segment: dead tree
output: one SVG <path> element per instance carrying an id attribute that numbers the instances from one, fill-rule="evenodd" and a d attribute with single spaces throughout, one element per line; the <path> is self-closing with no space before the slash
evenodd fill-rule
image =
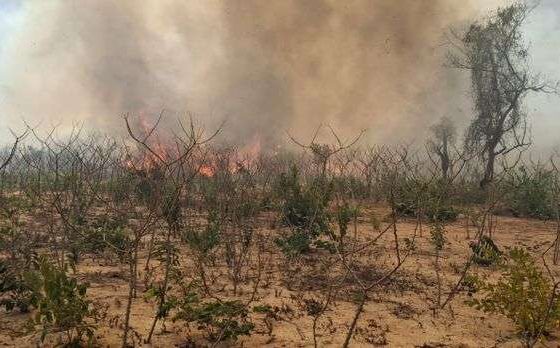
<path id="1" fill-rule="evenodd" d="M 427 147 L 429 154 L 432 153 L 438 157 L 441 170 L 441 174 L 444 180 L 448 179 L 453 168 L 452 148 L 454 147 L 456 138 L 456 130 L 453 123 L 448 117 L 443 117 L 437 124 L 432 127 L 432 137 L 427 142 Z"/>
<path id="2" fill-rule="evenodd" d="M 324 144 L 317 142 L 317 138 L 322 126 L 319 126 L 314 133 L 313 137 L 309 144 L 303 144 L 289 134 L 288 135 L 291 140 L 297 145 L 307 150 L 310 150 L 315 160 L 318 164 L 320 168 L 320 175 L 323 179 L 326 174 L 329 162 L 334 155 L 353 146 L 358 142 L 365 132 L 363 129 L 353 140 L 347 141 L 342 141 L 331 126 L 327 126 L 336 140 L 336 145 Z"/>
<path id="3" fill-rule="evenodd" d="M 12 132 L 13 135 L 15 139 L 7 156 L 4 160 L 0 162 L 0 171 L 7 167 L 14 157 L 19 143 L 24 139 L 28 132 L 27 130 L 21 135 L 17 135 Z"/>
<path id="4" fill-rule="evenodd" d="M 190 117 L 189 124 L 185 125 L 179 121 L 180 131 L 174 134 L 169 145 L 164 145 L 157 139 L 157 128 L 164 114 L 161 113 L 154 125 L 142 134 L 134 132 L 129 121 L 129 116 L 125 115 L 124 119 L 129 136 L 136 144 L 142 153 L 142 163 L 146 164 L 146 159 L 150 160 L 148 165 L 149 175 L 139 172 L 146 179 L 149 186 L 154 189 L 150 198 L 154 203 L 154 210 L 156 217 L 164 221 L 167 227 L 162 245 L 163 255 L 164 278 L 159 286 L 157 310 L 145 342 L 150 343 L 157 322 L 164 318 L 166 299 L 172 264 L 177 260 L 176 250 L 173 246 L 172 237 L 178 234 L 181 216 L 181 199 L 186 187 L 192 180 L 197 173 L 183 174 L 184 164 L 191 159 L 199 147 L 211 141 L 221 130 L 221 126 L 212 135 L 206 136 L 203 128 L 196 126 Z M 122 346 L 126 348 L 130 315 L 131 297 L 129 296 L 126 315 Z M 144 233 L 136 235 L 135 245 L 139 245 Z M 131 271 L 136 271 L 137 258 L 132 263 Z M 153 251 L 149 250 L 148 260 Z M 156 235 L 154 229 L 152 241 Z M 169 192 L 164 191 L 167 185 Z M 131 278 L 136 277 L 131 272 Z M 137 253 L 137 248 L 135 248 L 135 256 Z"/>
<path id="5" fill-rule="evenodd" d="M 468 71 L 471 76 L 471 90 L 475 115 L 467 131 L 465 143 L 467 149 L 481 158 L 484 166 L 483 178 L 480 182 L 481 188 L 486 188 L 494 179 L 496 157 L 504 156 L 512 151 L 529 147 L 530 141 L 523 101 L 530 92 L 554 92 L 556 87 L 542 80 L 539 75 L 533 73 L 529 65 L 529 57 L 528 46 L 524 41 L 521 28 L 532 8 L 522 3 L 516 3 L 507 7 L 501 8 L 484 20 L 475 22 L 462 35 L 454 33 L 451 38 L 452 50 L 449 55 L 449 62 L 452 67 Z"/>

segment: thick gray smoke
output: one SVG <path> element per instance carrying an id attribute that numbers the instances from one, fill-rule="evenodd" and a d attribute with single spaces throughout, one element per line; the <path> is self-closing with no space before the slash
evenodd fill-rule
<path id="1" fill-rule="evenodd" d="M 38 1 L 25 2 L 21 29 L 9 39 L 4 54 L 8 57 L 2 69 L 2 111 L 14 121 L 22 117 L 32 122 L 40 120 L 47 125 L 85 120 L 87 126 L 106 131 L 124 130 L 121 115 L 125 113 L 153 115 L 166 108 L 169 122 L 189 111 L 210 128 L 226 119 L 226 138 L 243 143 L 256 136 L 269 144 L 285 139 L 285 129 L 300 137 L 308 136 L 319 123 L 328 123 L 347 136 L 367 127 L 370 140 L 378 142 L 413 140 L 435 120 L 444 115 L 457 117 L 465 103 L 463 83 L 457 75 L 442 67 L 445 50 L 442 36 L 449 26 L 469 18 L 479 9 L 475 1 L 423 0 L 285 0 L 279 1 L 241 0 L 208 0 L 202 1 L 154 0 Z"/>

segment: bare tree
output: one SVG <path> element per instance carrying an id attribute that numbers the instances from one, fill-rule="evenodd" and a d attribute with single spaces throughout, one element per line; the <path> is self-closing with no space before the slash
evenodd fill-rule
<path id="1" fill-rule="evenodd" d="M 17 135 L 13 133 L 12 133 L 15 139 L 10 149 L 6 158 L 2 161 L 0 159 L 0 171 L 7 167 L 13 158 L 16 152 L 17 148 L 19 144 L 27 134 L 28 133 L 27 129 L 22 135 Z"/>
<path id="2" fill-rule="evenodd" d="M 494 165 L 497 158 L 517 149 L 522 149 L 530 145 L 525 111 L 523 105 L 524 98 L 531 92 L 553 92 L 555 87 L 543 81 L 539 75 L 532 72 L 529 63 L 528 47 L 524 40 L 521 28 L 532 8 L 520 2 L 500 9 L 482 21 L 474 22 L 465 33 L 452 35 L 451 42 L 454 48 L 449 55 L 449 60 L 452 67 L 467 70 L 471 76 L 471 89 L 474 106 L 475 115 L 467 131 L 465 143 L 467 149 L 480 156 L 484 164 L 484 172 L 480 185 L 483 189 L 494 180 Z"/>
<path id="3" fill-rule="evenodd" d="M 440 164 L 442 177 L 447 180 L 451 174 L 453 163 L 452 147 L 454 147 L 456 139 L 456 129 L 452 121 L 447 117 L 442 117 L 439 122 L 432 127 L 432 136 L 427 143 L 428 152 L 437 155 Z"/>
<path id="4" fill-rule="evenodd" d="M 328 126 L 329 129 L 332 135 L 336 140 L 336 145 L 324 144 L 317 142 L 317 138 L 322 126 L 321 124 L 315 131 L 312 139 L 309 144 L 303 144 L 297 140 L 288 133 L 289 138 L 297 145 L 304 149 L 310 150 L 316 162 L 320 168 L 320 173 L 321 177 L 325 177 L 328 168 L 329 162 L 333 156 L 342 151 L 349 149 L 358 142 L 365 132 L 365 130 L 361 130 L 359 134 L 354 139 L 347 141 L 342 141 L 332 127 Z"/>

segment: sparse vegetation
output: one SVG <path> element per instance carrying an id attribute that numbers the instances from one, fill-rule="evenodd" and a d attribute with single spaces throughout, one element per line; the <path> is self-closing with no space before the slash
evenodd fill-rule
<path id="1" fill-rule="evenodd" d="M 470 301 L 469 304 L 485 312 L 498 313 L 504 315 L 514 322 L 525 347 L 532 347 L 540 340 L 543 335 L 547 335 L 551 330 L 557 328 L 560 321 L 560 305 L 556 291 L 558 285 L 552 282 L 536 265 L 530 254 L 522 249 L 515 248 L 510 251 L 508 261 L 505 265 L 500 279 L 495 283 L 478 280 L 477 290 L 482 294 L 480 299 L 476 298 Z"/>
<path id="2" fill-rule="evenodd" d="M 264 143 L 236 147 L 216 140 L 222 128 L 209 132 L 192 119 L 179 119 L 171 131 L 161 122 L 162 114 L 152 123 L 125 114 L 126 139 L 90 135 L 78 127 L 63 136 L 31 125 L 0 153 L 0 345 L 137 347 L 142 345 L 191 347 L 252 346 L 327 346 L 348 347 L 370 345 L 441 347 L 458 343 L 479 348 L 519 342 L 530 348 L 545 340 L 559 344 L 560 181 L 556 155 L 541 164 L 522 153 L 530 145 L 524 99 L 530 92 L 549 92 L 552 87 L 530 71 L 528 49 L 519 30 L 531 10 L 521 2 L 501 9 L 452 37 L 451 66 L 470 72 L 474 115 L 461 143 L 460 124 L 453 115 L 439 119 L 423 145 L 367 145 L 364 131 L 344 141 L 331 126 L 319 126 L 308 143 L 287 135 L 285 148 Z"/>

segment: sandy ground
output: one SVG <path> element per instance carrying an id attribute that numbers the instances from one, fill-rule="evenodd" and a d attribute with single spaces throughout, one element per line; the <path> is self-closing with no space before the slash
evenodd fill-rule
<path id="1" fill-rule="evenodd" d="M 373 291 L 360 319 L 351 347 L 385 346 L 396 347 L 520 347 L 513 325 L 507 318 L 497 315 L 489 315 L 467 306 L 464 302 L 469 296 L 464 292 L 460 293 L 447 309 L 436 311 L 432 310 L 437 297 L 437 287 L 433 248 L 429 242 L 429 228 L 424 226 L 422 236 L 418 236 L 415 251 L 388 284 Z M 302 307 L 302 299 L 313 298 L 323 302 L 330 284 L 338 284 L 342 272 L 341 266 L 325 265 L 320 260 L 330 257 L 323 251 L 315 252 L 296 262 L 291 262 L 288 271 L 284 257 L 275 252 L 262 254 L 263 268 L 255 302 L 251 305 L 268 304 L 281 309 L 278 319 L 269 320 L 272 324 L 272 334 L 268 333 L 264 315 L 251 312 L 251 317 L 256 326 L 253 335 L 241 337 L 237 342 L 225 342 L 221 346 L 266 347 L 313 347 L 312 325 L 313 320 Z M 120 346 L 122 321 L 127 297 L 127 274 L 124 266 L 87 258 L 81 263 L 76 275 L 79 279 L 90 283 L 89 299 L 109 307 L 105 319 L 97 323 L 96 344 L 103 347 Z M 526 246 L 538 258 L 554 238 L 556 228 L 555 223 L 499 216 L 494 238 L 502 250 L 515 246 Z M 356 307 L 352 299 L 357 288 L 347 281 L 333 291 L 332 304 L 318 321 L 317 330 L 318 346 L 341 346 Z M 455 283 L 470 252 L 464 219 L 446 226 L 447 243 L 441 255 L 444 298 Z M 395 262 L 393 234 L 389 233 L 355 260 L 361 278 L 373 281 L 389 270 Z M 207 345 L 202 332 L 181 322 L 168 322 L 157 325 L 151 347 L 190 347 Z M 23 328 L 29 314 L 0 312 L 0 346 L 13 347 L 40 347 L 38 334 L 27 334 Z M 139 283 L 138 294 L 132 309 L 132 327 L 138 334 L 135 345 L 143 346 L 142 340 L 149 330 L 155 310 L 155 303 L 142 298 L 143 285 Z M 252 291 L 252 282 L 241 287 L 242 295 L 234 295 L 224 269 L 216 268 L 213 273 L 215 296 L 222 298 L 247 298 Z M 366 218 L 361 218 L 357 233 L 362 243 L 378 234 Z M 399 241 L 402 247 L 411 236 L 415 226 L 414 221 L 405 221 L 398 224 Z M 195 275 L 196 269 L 186 256 L 180 265 L 185 274 Z M 559 332 L 553 332 L 544 346 L 555 347 L 560 345 Z M 496 277 L 497 270 L 476 267 L 472 271 L 488 277 Z M 261 233 L 271 244 L 276 231 L 262 229 Z M 560 267 L 552 266 L 554 272 L 560 273 Z M 474 236 L 474 228 L 470 227 L 470 238 Z M 43 346 L 54 345 L 53 340 Z"/>

